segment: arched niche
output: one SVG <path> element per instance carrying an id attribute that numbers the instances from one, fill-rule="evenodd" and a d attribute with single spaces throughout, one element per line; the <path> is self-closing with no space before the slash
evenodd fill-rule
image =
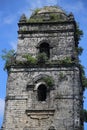
<path id="1" fill-rule="evenodd" d="M 44 39 L 40 41 L 36 46 L 37 50 L 38 48 L 38 53 L 44 53 L 42 52 L 46 53 L 47 57 L 50 58 L 51 56 L 51 50 L 53 47 L 53 45 L 50 40 L 46 39 Z"/>
<path id="2" fill-rule="evenodd" d="M 44 42 L 40 44 L 39 49 L 39 53 L 45 53 L 48 58 L 50 58 L 50 45 L 48 43 Z"/>
<path id="3" fill-rule="evenodd" d="M 54 126 L 52 126 L 47 130 L 56 130 Z"/>
<path id="4" fill-rule="evenodd" d="M 45 84 L 40 84 L 38 87 L 37 91 L 38 101 L 46 101 L 47 95 L 47 88 Z"/>

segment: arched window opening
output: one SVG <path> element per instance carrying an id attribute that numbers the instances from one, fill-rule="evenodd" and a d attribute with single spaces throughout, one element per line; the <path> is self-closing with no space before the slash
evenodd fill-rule
<path id="1" fill-rule="evenodd" d="M 40 49 L 40 53 L 46 53 L 47 57 L 50 58 L 50 48 L 49 44 L 44 42 L 45 43 L 40 44 L 40 48 L 38 49 Z"/>
<path id="2" fill-rule="evenodd" d="M 54 126 L 52 126 L 48 129 L 51 130 L 56 130 Z"/>
<path id="3" fill-rule="evenodd" d="M 47 87 L 46 86 L 42 84 L 42 86 L 41 84 L 38 88 L 38 101 L 45 101 L 47 96 Z"/>

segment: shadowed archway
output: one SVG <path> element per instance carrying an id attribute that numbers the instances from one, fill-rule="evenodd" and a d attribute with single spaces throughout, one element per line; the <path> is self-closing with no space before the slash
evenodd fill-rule
<path id="1" fill-rule="evenodd" d="M 38 101 L 45 101 L 47 96 L 47 87 L 43 84 L 41 84 L 38 88 L 37 92 L 38 94 Z"/>
<path id="2" fill-rule="evenodd" d="M 41 53 L 45 53 L 49 59 L 50 57 L 50 47 L 48 43 L 43 42 L 43 43 L 40 44 L 39 49 L 40 54 Z"/>

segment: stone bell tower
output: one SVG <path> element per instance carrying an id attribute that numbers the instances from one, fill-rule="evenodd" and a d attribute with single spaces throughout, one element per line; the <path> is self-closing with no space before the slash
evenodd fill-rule
<path id="1" fill-rule="evenodd" d="M 80 74 L 80 70 L 78 64 L 78 56 L 75 48 L 79 45 L 76 41 L 76 33 L 75 35 L 76 28 L 76 24 L 73 14 L 68 15 L 59 7 L 51 6 L 49 7 L 47 6 L 40 9 L 35 10 L 29 19 L 24 15 L 22 15 L 19 21 L 18 26 L 19 27 L 18 34 L 18 41 L 17 52 L 15 61 L 11 62 L 11 64 L 9 68 L 9 72 L 7 86 L 7 92 L 5 104 L 5 113 L 3 125 L 2 130 L 83 130 L 83 120 L 81 114 L 83 108 L 82 101 L 83 90 L 81 82 Z"/>

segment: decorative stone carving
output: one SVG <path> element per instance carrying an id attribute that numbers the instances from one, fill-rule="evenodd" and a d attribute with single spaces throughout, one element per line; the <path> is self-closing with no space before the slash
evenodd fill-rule
<path id="1" fill-rule="evenodd" d="M 26 114 L 29 116 L 31 117 L 29 118 L 41 120 L 42 119 L 48 119 L 50 117 L 48 116 L 53 116 L 55 111 L 56 110 L 52 110 L 48 109 L 49 110 L 26 110 Z"/>

